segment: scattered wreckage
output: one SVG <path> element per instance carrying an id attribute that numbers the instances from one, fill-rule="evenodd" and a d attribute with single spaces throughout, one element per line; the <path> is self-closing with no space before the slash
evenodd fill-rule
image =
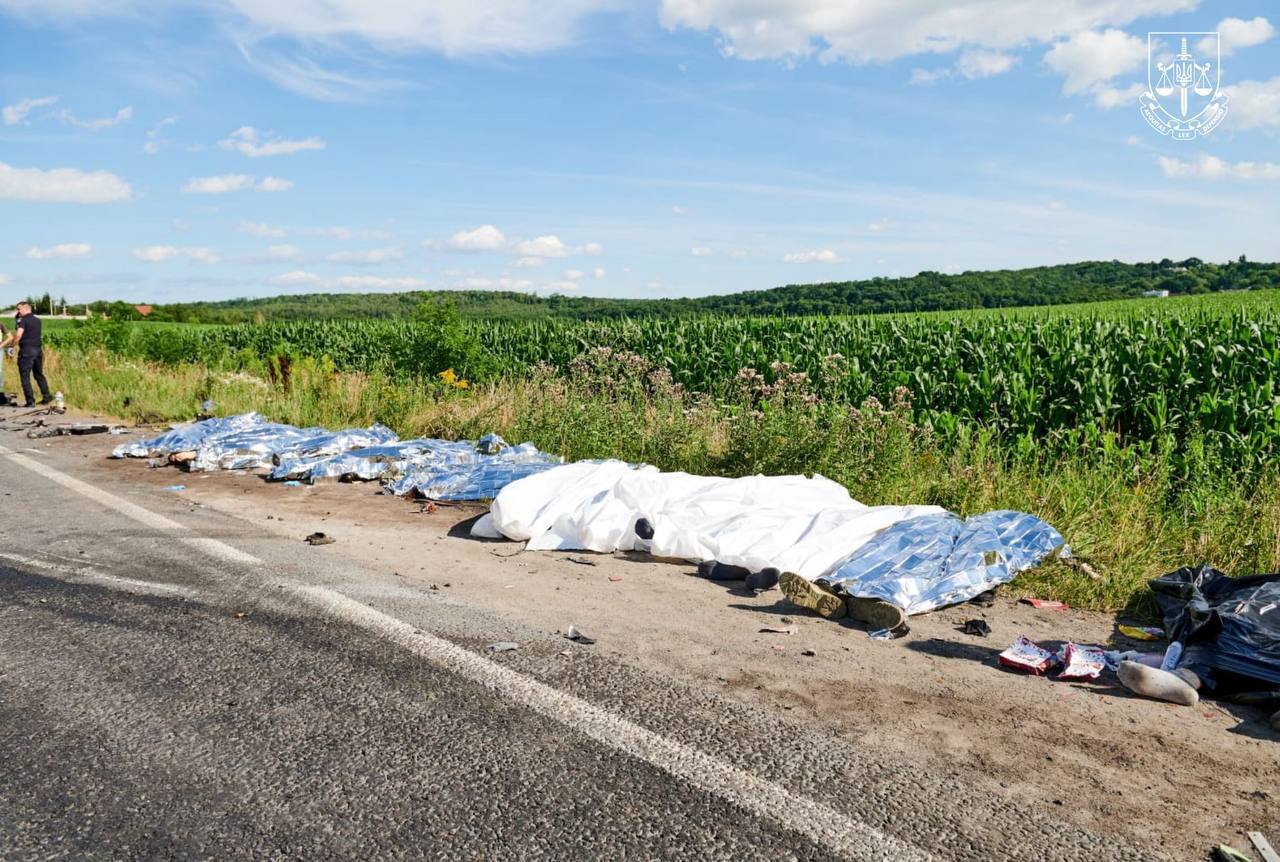
<path id="1" fill-rule="evenodd" d="M 153 465 L 174 464 L 188 471 L 255 470 L 288 484 L 334 481 L 382 481 L 387 493 L 443 501 L 492 500 L 490 510 L 471 527 L 474 536 L 525 542 L 525 550 L 628 551 L 693 562 L 707 578 L 741 580 L 752 589 L 779 587 L 791 602 L 833 619 L 847 615 L 866 623 L 874 639 L 889 639 L 907 633 L 906 617 L 965 602 L 982 603 L 994 588 L 1052 557 L 1084 569 L 1054 527 L 1027 512 L 995 511 L 962 518 L 937 506 L 866 506 L 853 499 L 844 487 L 821 476 L 755 476 L 729 479 L 659 471 L 654 467 L 610 460 L 567 463 L 526 443 L 513 447 L 494 434 L 475 441 L 401 440 L 385 425 L 338 431 L 273 423 L 255 413 L 184 424 L 154 438 L 117 446 L 114 457 L 150 458 Z M 998 657 L 1001 666 L 1073 680 L 1097 679 L 1108 671 L 1135 694 L 1194 705 L 1202 691 L 1244 703 L 1280 706 L 1280 574 L 1233 578 L 1206 567 L 1179 570 L 1150 582 L 1164 617 L 1164 628 L 1121 626 L 1121 633 L 1139 642 L 1168 637 L 1165 652 L 1120 651 L 1071 642 L 1054 652 L 1021 637 Z M 987 637 L 990 627 L 966 624 L 967 633 Z M 1040 602 L 1037 606 L 1061 611 L 1062 603 Z M 1280 711 L 1271 722 L 1280 731 Z"/>

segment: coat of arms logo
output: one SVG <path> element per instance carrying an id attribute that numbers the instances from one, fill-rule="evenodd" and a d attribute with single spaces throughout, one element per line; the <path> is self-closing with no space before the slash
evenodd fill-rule
<path id="1" fill-rule="evenodd" d="M 1157 131 L 1176 140 L 1192 140 L 1210 133 L 1226 116 L 1228 96 L 1220 91 L 1220 38 L 1218 32 L 1182 33 L 1153 32 L 1148 34 L 1148 91 L 1140 97 L 1140 111 L 1149 124 Z"/>

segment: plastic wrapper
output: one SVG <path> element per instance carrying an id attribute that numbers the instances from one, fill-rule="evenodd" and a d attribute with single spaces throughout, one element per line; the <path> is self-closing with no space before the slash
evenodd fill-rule
<path id="1" fill-rule="evenodd" d="M 1025 671 L 1034 674 L 1043 674 L 1058 663 L 1058 658 L 1051 652 L 1042 648 L 1024 636 L 1019 636 L 1012 645 L 998 656 L 999 663 L 1004 666 Z"/>
<path id="2" fill-rule="evenodd" d="M 1080 645 L 1070 642 L 1064 646 L 1060 660 L 1064 667 L 1059 674 L 1059 679 L 1097 679 L 1107 666 L 1106 652 L 1101 647 Z"/>

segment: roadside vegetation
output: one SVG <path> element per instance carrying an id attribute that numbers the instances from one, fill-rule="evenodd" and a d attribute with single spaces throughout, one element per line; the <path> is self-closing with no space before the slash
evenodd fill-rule
<path id="1" fill-rule="evenodd" d="M 1275 455 L 1280 419 L 1272 376 L 1280 357 L 1280 317 L 1269 294 L 1102 313 L 978 315 L 772 320 L 695 319 L 683 323 L 578 324 L 572 335 L 493 327 L 503 341 L 493 341 L 450 309 L 431 305 L 402 327 L 403 341 L 389 347 L 375 326 L 307 325 L 296 331 L 338 349 L 343 332 L 363 342 L 348 351 L 307 349 L 278 327 L 240 327 L 239 343 L 220 333 L 208 343 L 181 327 L 152 343 L 125 326 L 88 326 L 59 332 L 49 374 L 77 406 L 143 422 L 190 418 L 199 402 L 212 398 L 221 414 L 256 410 L 289 423 L 335 427 L 385 422 L 403 437 L 473 438 L 492 431 L 574 459 L 613 457 L 702 474 L 821 473 L 844 484 L 867 504 L 932 503 L 966 514 L 1002 507 L 1030 511 L 1052 522 L 1101 577 L 1055 562 L 1019 579 L 1013 589 L 1090 608 L 1147 612 L 1145 580 L 1201 560 L 1238 574 L 1280 570 L 1280 494 Z M 351 357 L 414 349 L 413 366 L 352 363 Z M 194 344 L 219 345 L 208 355 L 183 353 Z"/>

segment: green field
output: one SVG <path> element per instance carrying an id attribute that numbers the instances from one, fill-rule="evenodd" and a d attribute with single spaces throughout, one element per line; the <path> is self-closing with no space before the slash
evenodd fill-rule
<path id="1" fill-rule="evenodd" d="M 458 320 L 431 305 L 425 321 L 304 322 L 230 326 L 104 323 L 50 329 L 50 377 L 74 405 L 145 422 L 189 418 L 206 397 L 224 414 L 255 410 L 293 424 L 338 427 L 383 422 L 405 437 L 473 438 L 492 431 L 574 459 L 611 457 L 706 475 L 819 473 L 841 482 L 863 503 L 932 503 L 965 514 L 1000 508 L 1030 511 L 1052 522 L 1102 578 L 1056 563 L 1019 578 L 1014 590 L 1064 600 L 1075 606 L 1150 612 L 1145 581 L 1180 566 L 1208 561 L 1233 574 L 1280 570 L 1280 403 L 1273 378 L 1280 363 L 1280 294 L 1256 291 L 1190 298 L 997 311 L 787 318 L 699 317 L 591 322 L 556 320 L 519 323 Z M 447 367 L 472 377 L 464 390 L 437 377 Z"/>
<path id="2" fill-rule="evenodd" d="M 334 321 L 225 326 L 144 323 L 59 328 L 49 333 L 52 344 L 80 348 L 102 346 L 115 353 L 165 364 L 195 363 L 230 370 L 260 367 L 264 359 L 275 356 L 326 358 L 341 372 L 378 373 L 394 379 L 428 378 L 450 366 L 473 379 L 526 377 L 542 364 L 568 375 L 576 358 L 595 347 L 636 354 L 686 389 L 723 400 L 735 397 L 742 369 L 754 369 L 770 384 L 781 374 L 802 372 L 812 393 L 826 401 L 857 405 L 872 397 L 884 402 L 901 387 L 910 392 L 915 419 L 947 443 L 983 431 L 1022 447 L 1135 446 L 1183 457 L 1190 447 L 1207 448 L 1235 469 L 1254 469 L 1270 461 L 1280 445 L 1280 409 L 1273 377 L 1280 360 L 1280 292 L 1256 291 L 1159 300 L 1132 300 L 1047 308 L 862 316 L 744 318 L 707 316 L 641 320 L 493 322 L 473 321 L 462 324 L 483 348 L 471 361 L 442 345 L 436 326 L 412 321 Z"/>

